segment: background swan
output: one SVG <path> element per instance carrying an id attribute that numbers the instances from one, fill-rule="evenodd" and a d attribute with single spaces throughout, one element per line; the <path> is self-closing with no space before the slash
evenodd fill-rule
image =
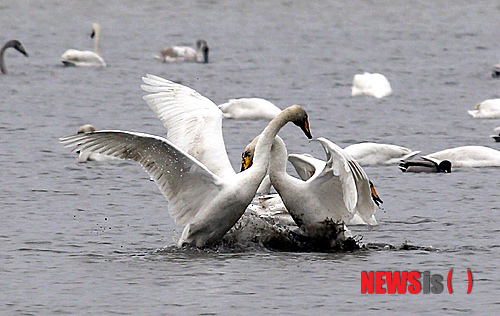
<path id="1" fill-rule="evenodd" d="M 0 50 L 0 71 L 3 75 L 8 73 L 5 65 L 4 58 L 4 54 L 7 48 L 13 48 L 15 49 L 27 57 L 28 57 L 28 54 L 19 40 L 8 40 Z"/>
<path id="2" fill-rule="evenodd" d="M 164 48 L 160 50 L 160 56 L 155 56 L 156 59 L 162 62 L 190 62 L 209 63 L 209 48 L 206 41 L 202 39 L 196 41 L 195 45 L 195 49 L 191 47 L 187 46 L 173 46 Z"/>
<path id="3" fill-rule="evenodd" d="M 499 134 L 493 135 L 490 136 L 497 142 L 500 142 L 500 133 Z M 500 127 L 498 127 L 493 130 L 497 132 L 497 133 L 500 132 L 500 128 Z"/>
<path id="4" fill-rule="evenodd" d="M 344 150 L 356 160 L 361 166 L 382 165 L 389 165 L 396 164 L 403 160 L 409 159 L 421 152 L 419 151 L 413 151 L 407 148 L 390 144 L 383 144 L 368 142 L 355 144 L 345 147 Z"/>
<path id="5" fill-rule="evenodd" d="M 428 157 L 426 157 L 421 160 L 405 160 L 401 161 L 399 165 L 399 169 L 403 172 L 414 172 L 418 173 L 422 172 L 433 173 L 451 173 L 452 163 L 448 160 L 442 160 L 442 161 L 435 159 L 431 159 Z"/>
<path id="6" fill-rule="evenodd" d="M 352 86 L 352 91 L 351 96 L 372 96 L 378 98 L 382 98 L 387 96 L 392 93 L 392 89 L 390 84 L 388 80 L 384 75 L 377 73 L 370 73 L 366 72 L 363 74 L 356 74 L 353 79 Z"/>
<path id="7" fill-rule="evenodd" d="M 462 146 L 433 153 L 422 157 L 422 158 L 442 160 L 449 160 L 454 167 L 483 167 L 500 166 L 500 151 L 484 146 Z"/>
<path id="8" fill-rule="evenodd" d="M 474 108 L 474 110 L 468 110 L 468 113 L 475 118 L 500 118 L 500 99 L 489 99 L 477 104 Z"/>
<path id="9" fill-rule="evenodd" d="M 269 101 L 261 98 L 239 98 L 237 99 L 231 99 L 227 102 L 219 105 L 219 107 L 224 114 L 224 118 L 232 119 L 245 120 L 250 120 L 267 119 L 271 120 L 282 111 L 275 105 Z"/>
<path id="10" fill-rule="evenodd" d="M 500 63 L 496 65 L 495 65 L 492 71 L 492 76 L 493 78 L 497 78 L 500 77 Z"/>
<path id="11" fill-rule="evenodd" d="M 78 151 L 78 162 L 98 161 L 99 162 L 105 161 L 116 160 L 114 157 L 97 153 L 88 150 Z M 78 129 L 77 134 L 94 132 L 96 131 L 95 127 L 89 124 L 84 124 L 86 125 L 83 125 Z"/>
<path id="12" fill-rule="evenodd" d="M 143 97 L 166 126 L 170 127 L 167 139 L 157 136 L 125 131 L 101 131 L 79 134 L 63 138 L 60 141 L 67 146 L 74 146 L 72 151 L 87 150 L 113 156 L 122 159 L 129 159 L 139 162 L 152 178 L 169 201 L 169 212 L 178 225 L 185 226 L 178 244 L 202 247 L 219 241 L 228 230 L 237 222 L 251 201 L 268 168 L 270 150 L 275 136 L 286 123 L 292 122 L 301 127 L 307 136 L 311 137 L 308 127 L 307 114 L 303 108 L 297 105 L 289 107 L 269 123 L 262 133 L 262 138 L 256 143 L 254 169 L 236 174 L 232 168 L 226 153 L 221 131 L 222 113 L 215 104 L 192 89 L 152 75 L 142 78 L 146 84 L 141 87 L 152 94 Z"/>
<path id="13" fill-rule="evenodd" d="M 62 54 L 61 59 L 62 63 L 66 66 L 87 66 L 106 67 L 106 64 L 104 60 L 100 55 L 99 48 L 100 33 L 101 33 L 100 25 L 96 23 L 93 23 L 91 36 L 94 40 L 94 52 L 90 51 L 83 51 L 72 49 L 68 50 Z"/>

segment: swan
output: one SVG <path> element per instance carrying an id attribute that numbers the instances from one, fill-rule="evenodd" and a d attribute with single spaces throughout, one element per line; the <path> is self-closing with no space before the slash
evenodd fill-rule
<path id="1" fill-rule="evenodd" d="M 476 105 L 473 110 L 468 110 L 468 113 L 475 118 L 500 118 L 500 99 L 488 99 Z"/>
<path id="2" fill-rule="evenodd" d="M 258 98 L 239 98 L 237 99 L 231 99 L 227 102 L 219 105 L 219 107 L 224 114 L 224 118 L 232 119 L 245 120 L 250 120 L 267 119 L 271 120 L 282 111 L 275 105 L 269 101 L 264 99 Z"/>
<path id="3" fill-rule="evenodd" d="M 409 159 L 417 155 L 421 151 L 413 151 L 407 148 L 390 144 L 384 144 L 368 142 L 364 142 L 347 146 L 343 149 L 354 158 L 361 166 L 384 165 L 390 165 L 399 163 L 400 161 Z"/>
<path id="4" fill-rule="evenodd" d="M 500 133 L 499 134 L 493 135 L 490 136 L 497 142 L 500 142 Z M 500 127 L 498 127 L 493 130 L 498 132 L 500 131 Z"/>
<path id="5" fill-rule="evenodd" d="M 28 57 L 28 54 L 20 41 L 16 40 L 8 40 L 0 50 L 0 71 L 3 75 L 8 73 L 4 62 L 4 54 L 7 48 L 13 48 L 15 49 L 27 57 Z"/>
<path id="6" fill-rule="evenodd" d="M 155 60 L 156 59 L 162 62 L 191 62 L 208 63 L 209 59 L 209 48 L 206 41 L 202 39 L 196 41 L 195 45 L 197 49 L 187 46 L 173 46 L 164 48 L 160 50 L 160 56 L 155 56 Z"/>
<path id="7" fill-rule="evenodd" d="M 492 71 L 492 76 L 493 78 L 497 78 L 500 77 L 500 63 L 496 65 L 495 65 Z"/>
<path id="8" fill-rule="evenodd" d="M 484 146 L 462 146 L 433 153 L 422 157 L 422 158 L 426 159 L 449 160 L 454 167 L 485 167 L 500 166 L 500 151 Z"/>
<path id="9" fill-rule="evenodd" d="M 98 161 L 99 162 L 105 161 L 116 160 L 116 158 L 109 156 L 89 151 L 90 150 L 86 150 L 82 151 L 78 151 L 78 162 Z M 95 132 L 96 131 L 95 127 L 90 124 L 87 124 L 80 126 L 77 132 L 78 134 Z"/>
<path id="10" fill-rule="evenodd" d="M 375 204 L 372 198 L 372 193 L 377 194 L 362 168 L 346 153 L 342 149 L 325 138 L 318 138 L 327 155 L 327 162 L 305 155 L 289 155 L 289 159 L 303 179 L 298 179 L 289 175 L 286 171 L 287 153 L 285 145 L 281 138 L 276 137 L 271 150 L 271 160 L 269 168 L 269 174 L 272 183 L 289 213 L 298 226 L 310 237 L 317 238 L 329 237 L 331 230 L 332 224 L 350 223 L 357 214 L 356 221 L 362 219 L 365 223 L 373 225 L 377 224 L 374 214 L 376 210 Z M 243 155 L 242 163 L 247 170 L 252 165 L 253 149 L 256 139 L 247 146 Z M 340 236 L 334 236 L 334 241 Z M 346 230 L 343 226 L 340 230 Z"/>
<path id="11" fill-rule="evenodd" d="M 382 98 L 387 96 L 392 93 L 392 89 L 390 83 L 384 75 L 377 73 L 370 73 L 366 72 L 363 74 L 356 74 L 353 79 L 351 96 L 372 96 L 378 98 Z"/>
<path id="12" fill-rule="evenodd" d="M 420 173 L 418 172 L 439 173 L 451 173 L 452 163 L 448 160 L 442 160 L 432 159 L 427 157 L 422 160 L 405 160 L 401 161 L 399 165 L 399 169 L 403 172 L 415 172 Z"/>
<path id="13" fill-rule="evenodd" d="M 94 40 L 94 52 L 90 51 L 82 51 L 73 49 L 69 49 L 61 55 L 61 59 L 62 63 L 66 66 L 85 66 L 106 67 L 106 64 L 104 60 L 100 55 L 99 51 L 100 27 L 99 23 L 93 23 L 91 36 Z"/>
<path id="14" fill-rule="evenodd" d="M 188 87 L 148 74 L 143 80 L 146 84 L 141 87 L 150 94 L 143 97 L 168 130 L 167 139 L 158 136 L 135 132 L 111 130 L 73 135 L 59 139 L 66 146 L 73 146 L 72 151 L 87 150 L 113 156 L 117 158 L 133 160 L 141 164 L 158 186 L 169 202 L 169 212 L 178 225 L 185 226 L 177 246 L 188 246 L 203 247 L 218 242 L 231 227 L 236 223 L 252 200 L 268 168 L 270 152 L 274 138 L 282 127 L 290 121 L 301 128 L 308 138 L 312 138 L 310 133 L 307 113 L 302 107 L 295 105 L 284 110 L 269 123 L 262 133 L 262 137 L 256 144 L 254 169 L 235 174 L 226 153 L 221 129 L 222 113 L 214 103 Z"/>

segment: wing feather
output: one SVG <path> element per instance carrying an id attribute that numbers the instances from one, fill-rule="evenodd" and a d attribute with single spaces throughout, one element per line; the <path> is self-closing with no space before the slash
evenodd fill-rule
<path id="1" fill-rule="evenodd" d="M 155 182 L 163 194 L 169 201 L 169 212 L 178 225 L 185 225 L 191 221 L 201 209 L 211 202 L 214 197 L 222 190 L 223 180 L 205 167 L 198 161 L 166 139 L 157 136 L 140 133 L 121 131 L 113 131 L 109 130 L 75 135 L 62 138 L 59 140 L 67 147 L 73 146 L 72 151 L 87 150 L 98 153 L 109 155 L 117 158 L 134 160 L 140 164 Z"/>

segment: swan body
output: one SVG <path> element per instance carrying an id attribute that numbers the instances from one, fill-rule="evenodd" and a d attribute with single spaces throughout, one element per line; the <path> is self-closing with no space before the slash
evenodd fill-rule
<path id="1" fill-rule="evenodd" d="M 353 79 L 352 86 L 352 91 L 351 96 L 372 96 L 378 98 L 382 98 L 387 96 L 392 93 L 392 89 L 390 83 L 384 75 L 377 73 L 370 73 L 366 72 L 363 74 L 356 74 Z"/>
<path id="2" fill-rule="evenodd" d="M 401 161 L 399 165 L 399 169 L 403 172 L 414 172 L 418 173 L 422 172 L 433 173 L 451 173 L 452 163 L 448 160 L 442 160 L 442 161 L 435 159 L 431 159 L 427 157 L 422 160 L 405 160 Z"/>
<path id="3" fill-rule="evenodd" d="M 160 56 L 155 56 L 156 59 L 162 62 L 191 62 L 208 63 L 209 59 L 209 48 L 205 40 L 198 40 L 194 48 L 187 46 L 173 46 L 164 48 L 160 50 Z"/>
<path id="4" fill-rule="evenodd" d="M 231 99 L 226 103 L 218 105 L 219 107 L 224 114 L 224 118 L 232 119 L 245 120 L 250 120 L 267 119 L 271 120 L 282 111 L 278 107 L 269 101 L 264 99 L 258 98 L 240 98 L 238 99 Z"/>
<path id="5" fill-rule="evenodd" d="M 462 146 L 441 151 L 424 156 L 421 158 L 432 159 L 436 159 L 440 161 L 445 160 L 449 160 L 454 167 L 487 167 L 500 166 L 500 151 L 484 146 Z"/>
<path id="6" fill-rule="evenodd" d="M 60 139 L 63 144 L 74 147 L 72 151 L 87 150 L 113 156 L 117 158 L 133 160 L 141 164 L 158 186 L 169 202 L 169 212 L 178 225 L 185 226 L 178 244 L 202 247 L 218 242 L 224 235 L 240 218 L 251 201 L 268 168 L 270 150 L 275 136 L 286 123 L 292 122 L 301 127 L 308 137 L 311 137 L 308 127 L 307 114 L 303 108 L 297 105 L 289 107 L 269 123 L 262 133 L 262 139 L 257 143 L 255 151 L 255 169 L 236 174 L 232 168 L 225 150 L 221 129 L 222 113 L 213 102 L 188 87 L 149 74 L 143 80 L 146 84 L 141 87 L 150 94 L 143 97 L 168 129 L 167 139 L 149 134 L 112 130 L 78 134 Z"/>
<path id="7" fill-rule="evenodd" d="M 382 165 L 390 165 L 399 163 L 400 161 L 409 159 L 417 155 L 421 151 L 413 151 L 407 148 L 390 144 L 383 144 L 367 142 L 350 145 L 343 149 L 354 158 L 361 166 Z"/>
<path id="8" fill-rule="evenodd" d="M 91 37 L 94 38 L 94 51 L 82 51 L 73 49 L 69 49 L 61 55 L 61 59 L 62 63 L 66 66 L 91 67 L 106 67 L 106 64 L 104 60 L 100 55 L 99 51 L 100 29 L 100 25 L 96 23 L 93 23 Z"/>
<path id="9" fill-rule="evenodd" d="M 9 48 L 13 48 L 24 55 L 24 56 L 28 57 L 28 54 L 20 41 L 16 40 L 8 40 L 0 50 L 0 71 L 3 75 L 8 73 L 5 65 L 4 59 L 4 55 L 5 51 Z"/>
<path id="10" fill-rule="evenodd" d="M 476 105 L 473 110 L 468 110 L 468 113 L 475 118 L 500 118 L 500 99 L 488 99 Z"/>

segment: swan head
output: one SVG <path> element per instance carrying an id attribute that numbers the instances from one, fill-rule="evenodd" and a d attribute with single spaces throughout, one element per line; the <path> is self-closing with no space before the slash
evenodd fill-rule
<path id="1" fill-rule="evenodd" d="M 240 171 L 243 171 L 251 167 L 253 163 L 253 158 L 255 150 L 256 145 L 260 135 L 256 137 L 245 147 L 245 148 L 244 152 L 242 154 L 241 167 Z"/>
<path id="2" fill-rule="evenodd" d="M 97 36 L 100 31 L 100 25 L 97 23 L 93 23 L 92 25 L 92 29 L 90 37 L 93 38 Z"/>
<path id="3" fill-rule="evenodd" d="M 301 129 L 308 138 L 308 139 L 312 139 L 312 135 L 310 131 L 309 123 L 308 119 L 308 115 L 304 108 L 298 105 L 294 105 L 282 111 L 287 114 L 289 120 L 292 122 L 297 126 L 301 128 Z"/>
<path id="4" fill-rule="evenodd" d="M 11 47 L 15 49 L 27 57 L 29 56 L 21 42 L 17 40 L 10 40 L 3 46 L 6 47 Z"/>
<path id="5" fill-rule="evenodd" d="M 196 41 L 196 50 L 202 53 L 203 55 L 203 61 L 204 63 L 208 63 L 209 59 L 209 49 L 208 45 L 206 41 L 202 39 Z"/>

